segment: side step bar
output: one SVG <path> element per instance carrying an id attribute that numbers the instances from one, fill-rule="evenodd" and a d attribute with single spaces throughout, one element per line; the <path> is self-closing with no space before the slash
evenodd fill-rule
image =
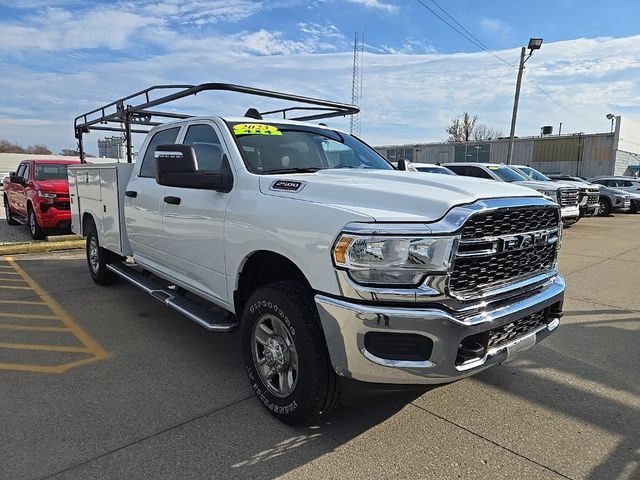
<path id="1" fill-rule="evenodd" d="M 120 263 L 121 264 L 108 264 L 107 268 L 121 277 L 190 319 L 210 331 L 217 332 L 229 332 L 234 330 L 238 327 L 238 323 L 232 319 L 231 314 L 222 308 L 215 306 L 208 307 L 200 304 L 173 290 L 163 286 L 148 277 L 144 274 L 132 268 Z"/>

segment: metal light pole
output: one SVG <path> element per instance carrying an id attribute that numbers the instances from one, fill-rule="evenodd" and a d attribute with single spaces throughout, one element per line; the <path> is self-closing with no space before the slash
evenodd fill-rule
<path id="1" fill-rule="evenodd" d="M 527 47 L 522 47 L 521 51 L 518 75 L 517 80 L 514 102 L 510 134 L 507 160 L 507 164 L 511 164 L 513 152 L 516 120 L 519 98 L 524 65 L 531 56 L 534 50 L 540 49 L 543 39 L 541 38 L 530 38 L 529 42 Z M 526 49 L 529 48 L 529 54 L 525 59 Z"/>
<path id="2" fill-rule="evenodd" d="M 611 120 L 611 133 L 613 133 L 614 129 L 614 125 L 615 115 L 611 113 L 610 113 L 606 115 L 607 120 L 608 119 Z"/>

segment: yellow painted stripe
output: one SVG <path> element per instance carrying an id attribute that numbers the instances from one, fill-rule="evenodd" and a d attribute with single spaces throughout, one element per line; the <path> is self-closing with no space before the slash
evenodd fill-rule
<path id="1" fill-rule="evenodd" d="M 82 353 L 93 353 L 93 351 L 86 347 L 77 347 L 56 345 L 34 344 L 26 344 L 12 343 L 0 342 L 0 348 L 16 350 L 50 351 L 53 352 Z"/>
<path id="2" fill-rule="evenodd" d="M 87 350 L 94 354 L 93 362 L 111 357 L 107 351 L 106 351 L 81 328 L 59 304 L 56 300 L 44 291 L 37 282 L 29 277 L 23 269 L 14 261 L 12 257 L 6 257 L 6 261 L 13 267 L 14 271 L 20 273 L 20 275 L 50 309 L 54 314 L 65 326 L 71 330 L 74 334 L 87 348 Z"/>
<path id="3" fill-rule="evenodd" d="M 4 329 L 26 331 L 32 331 L 55 332 L 69 332 L 70 330 L 65 327 L 57 327 L 35 326 L 28 326 L 8 324 L 0 324 L 0 329 Z"/>
<path id="4" fill-rule="evenodd" d="M 28 305 L 39 305 L 46 306 L 46 303 L 38 301 L 33 301 L 13 300 L 0 300 L 0 304 L 7 304 Z"/>
<path id="5" fill-rule="evenodd" d="M 41 319 L 52 319 L 54 320 L 59 318 L 57 316 L 51 315 L 29 314 L 18 313 L 6 312 L 0 312 L 0 317 L 9 318 L 18 318 Z"/>
<path id="6" fill-rule="evenodd" d="M 63 373 L 72 368 L 83 365 L 92 363 L 96 361 L 96 357 L 90 357 L 73 362 L 66 363 L 62 365 L 51 366 L 43 365 L 16 364 L 8 363 L 0 363 L 0 370 L 10 370 L 43 373 Z"/>

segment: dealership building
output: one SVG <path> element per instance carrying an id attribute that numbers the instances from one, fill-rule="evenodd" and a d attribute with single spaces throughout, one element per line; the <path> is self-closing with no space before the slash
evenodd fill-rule
<path id="1" fill-rule="evenodd" d="M 545 173 L 569 174 L 588 178 L 600 175 L 638 175 L 640 170 L 640 124 L 625 117 L 616 116 L 613 131 L 609 133 L 586 134 L 582 133 L 555 135 L 551 133 L 551 127 L 543 127 L 541 136 L 532 137 L 515 137 L 512 164 L 529 165 Z M 381 146 L 375 148 L 392 162 L 402 159 L 417 163 L 478 162 L 507 163 L 509 138 L 501 138 L 495 140 L 475 142 L 450 142 Z"/>

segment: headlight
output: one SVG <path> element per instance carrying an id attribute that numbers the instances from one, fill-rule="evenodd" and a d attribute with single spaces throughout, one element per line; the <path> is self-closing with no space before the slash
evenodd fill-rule
<path id="1" fill-rule="evenodd" d="M 416 285 L 424 275 L 430 273 L 442 273 L 448 270 L 455 237 L 408 237 L 360 236 L 348 234 L 342 234 L 334 246 L 333 255 L 336 266 L 346 269 L 354 281 L 365 284 L 393 284 Z"/>
<path id="2" fill-rule="evenodd" d="M 51 193 L 45 192 L 38 190 L 37 192 L 39 197 L 41 198 L 52 199 L 56 198 L 56 194 L 55 193 Z"/>
<path id="3" fill-rule="evenodd" d="M 546 196 L 550 197 L 552 199 L 556 202 L 557 202 L 557 190 L 552 190 L 538 189 L 536 190 Z"/>

